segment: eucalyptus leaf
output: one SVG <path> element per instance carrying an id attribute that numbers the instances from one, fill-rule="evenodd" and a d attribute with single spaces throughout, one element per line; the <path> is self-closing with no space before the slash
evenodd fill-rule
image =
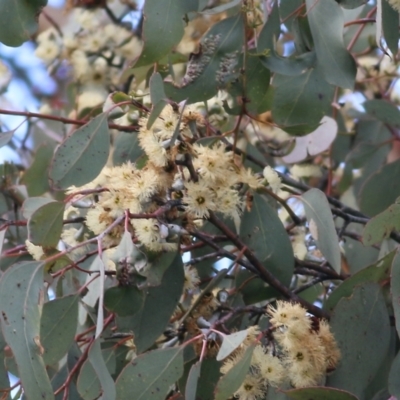
<path id="1" fill-rule="evenodd" d="M 31 216 L 28 221 L 28 226 L 29 240 L 35 245 L 39 245 L 45 247 L 56 247 L 57 243 L 59 242 L 63 226 L 64 203 L 58 202 L 50 202 L 38 208 Z"/>
<path id="2" fill-rule="evenodd" d="M 336 306 L 331 316 L 330 325 L 341 352 L 341 361 L 334 373 L 327 378 L 327 386 L 337 388 L 348 391 L 358 397 L 363 398 L 363 394 L 369 383 L 378 372 L 381 364 L 387 353 L 390 342 L 390 323 L 387 309 L 380 285 L 373 283 L 365 283 L 355 288 L 350 298 L 342 298 Z"/>
<path id="3" fill-rule="evenodd" d="M 284 286 L 289 286 L 292 278 L 294 266 L 294 258 L 291 243 L 283 226 L 275 210 L 258 194 L 254 194 L 253 202 L 251 211 L 244 213 L 240 229 L 240 236 L 244 243 L 252 250 L 268 271 L 272 273 Z"/>
<path id="4" fill-rule="evenodd" d="M 188 0 L 168 0 L 164 1 L 161 8 L 158 0 L 146 0 L 143 11 L 144 19 L 142 35 L 144 41 L 144 45 L 140 56 L 135 63 L 135 68 L 151 64 L 160 60 L 170 52 L 174 46 L 178 44 L 182 38 L 184 33 L 184 15 L 190 11 L 197 11 L 197 7 L 190 9 Z"/>
<path id="5" fill-rule="evenodd" d="M 242 331 L 231 333 L 233 334 L 223 336 L 223 341 L 216 358 L 218 362 L 229 356 L 233 351 L 237 349 L 246 338 L 247 336 L 247 330 L 242 330 Z"/>
<path id="6" fill-rule="evenodd" d="M 215 392 L 215 400 L 225 400 L 233 395 L 235 391 L 239 389 L 249 371 L 251 360 L 255 345 L 250 345 L 246 350 L 243 355 L 241 359 L 224 375 L 220 379 L 216 387 Z"/>
<path id="7" fill-rule="evenodd" d="M 110 288 L 105 291 L 104 298 L 104 305 L 108 310 L 117 314 L 122 317 L 136 314 L 141 309 L 143 305 L 144 295 L 137 287 L 133 286 L 121 287 L 123 286 L 116 286 Z"/>
<path id="8" fill-rule="evenodd" d="M 43 270 L 43 262 L 24 262 L 14 265 L 1 276 L 0 283 L 0 318 L 2 331 L 5 339 L 12 352 L 18 368 L 18 373 L 24 390 L 28 395 L 28 400 L 54 400 L 53 392 L 42 355 L 44 350 L 40 342 L 40 318 L 44 297 Z"/>
<path id="9" fill-rule="evenodd" d="M 323 116 L 330 113 L 332 100 L 334 93 L 334 87 L 326 81 L 319 67 L 313 68 L 302 74 L 297 76 L 288 76 L 275 74 L 272 84 L 275 88 L 275 92 L 272 109 L 272 114 L 275 122 L 285 129 L 292 127 L 296 127 L 296 132 L 302 134 L 311 132 L 317 128 Z"/>
<path id="10" fill-rule="evenodd" d="M 66 354 L 74 339 L 76 332 L 78 320 L 78 313 L 79 295 L 71 295 L 65 297 L 53 300 L 44 304 L 43 310 L 40 322 L 40 337 L 41 343 L 44 349 L 43 358 L 46 365 L 54 365 Z"/>
<path id="11" fill-rule="evenodd" d="M 362 269 L 340 284 L 330 295 L 325 304 L 325 308 L 330 312 L 332 311 L 340 300 L 345 297 L 350 297 L 353 291 L 356 286 L 370 282 L 377 283 L 381 283 L 389 279 L 392 263 L 396 253 L 393 250 L 375 263 Z"/>
<path id="12" fill-rule="evenodd" d="M 162 278 L 161 284 L 156 287 L 151 287 L 144 290 L 144 296 L 143 305 L 141 309 L 131 317 L 121 318 L 117 324 L 128 331 L 132 331 L 135 336 L 135 343 L 138 354 L 148 349 L 162 333 L 167 325 L 178 303 L 183 290 L 184 280 L 183 265 L 180 254 L 176 253 L 174 261 L 169 266 Z"/>
<path id="13" fill-rule="evenodd" d="M 330 264 L 335 271 L 339 273 L 341 268 L 341 260 L 339 243 L 330 208 L 327 200 L 325 194 L 318 189 L 310 189 L 299 198 L 302 200 L 309 225 L 310 232 L 317 244 L 318 248 Z"/>
<path id="14" fill-rule="evenodd" d="M 344 88 L 354 88 L 357 66 L 352 56 L 346 48 L 343 39 L 343 33 L 344 17 L 343 12 L 337 3 L 333 0 L 328 0 L 315 2 L 314 0 L 306 0 L 308 18 L 317 56 L 318 64 L 321 68 L 326 81 L 332 84 Z"/>
<path id="15" fill-rule="evenodd" d="M 183 372 L 183 347 L 174 347 L 176 348 L 159 349 L 148 352 L 135 358 L 134 361 L 123 369 L 116 382 L 117 396 L 118 400 L 149 400 L 164 400 L 171 386 L 179 379 Z"/>
<path id="16" fill-rule="evenodd" d="M 398 352 L 392 364 L 389 376 L 388 385 L 389 393 L 396 398 L 400 398 L 400 383 L 399 379 L 400 373 L 400 352 Z"/>
<path id="17" fill-rule="evenodd" d="M 391 281 L 390 279 L 391 287 L 392 302 L 393 306 L 395 319 L 395 325 L 400 338 L 400 305 L 399 301 L 400 297 L 400 256 L 399 251 L 396 251 L 393 259 L 391 271 Z"/>
<path id="18" fill-rule="evenodd" d="M 385 100 L 379 99 L 370 100 L 366 101 L 362 104 L 366 112 L 371 116 L 381 121 L 394 127 L 395 128 L 400 129 L 400 112 L 398 108 L 392 103 Z"/>
<path id="19" fill-rule="evenodd" d="M 119 132 L 117 137 L 114 143 L 113 160 L 113 165 L 118 166 L 130 161 L 130 162 L 135 163 L 144 153 L 143 149 L 140 147 L 137 134 L 127 133 L 123 132 Z"/>
<path id="20" fill-rule="evenodd" d="M 198 382 L 200 376 L 202 363 L 203 362 L 199 361 L 192 365 L 192 366 L 190 370 L 186 384 L 185 395 L 185 400 L 197 400 L 196 394 Z"/>
<path id="21" fill-rule="evenodd" d="M 395 230 L 400 231 L 400 204 L 397 203 L 392 205 L 384 211 L 376 216 L 369 220 L 364 229 L 363 234 L 363 245 L 370 246 L 381 242 L 386 238 L 390 236 L 391 232 Z"/>
<path id="22" fill-rule="evenodd" d="M 386 43 L 390 50 L 394 56 L 398 53 L 399 32 L 398 26 L 399 24 L 399 15 L 398 11 L 391 6 L 387 0 L 382 0 L 382 25 L 383 35 Z"/>
<path id="23" fill-rule="evenodd" d="M 8 46 L 17 47 L 28 41 L 38 28 L 38 17 L 43 7 L 47 5 L 47 0 L 0 0 L 0 42 L 1 42 Z M 18 16 L 18 18 L 13 17 Z"/>
<path id="24" fill-rule="evenodd" d="M 110 135 L 106 113 L 101 113 L 86 124 L 72 133 L 63 142 L 57 149 L 54 155 L 50 169 L 49 177 L 52 184 L 56 189 L 65 189 L 72 185 L 81 186 L 91 181 L 98 176 L 107 161 L 110 147 Z"/>
<path id="25" fill-rule="evenodd" d="M 400 175 L 400 160 L 397 160 L 384 166 L 376 171 L 367 178 L 362 186 L 359 196 L 359 205 L 362 212 L 372 217 L 382 212 L 393 204 L 400 195 L 400 186 L 395 183 Z"/>

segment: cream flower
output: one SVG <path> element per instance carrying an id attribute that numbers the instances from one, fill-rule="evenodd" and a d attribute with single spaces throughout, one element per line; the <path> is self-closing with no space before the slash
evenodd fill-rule
<path id="1" fill-rule="evenodd" d="M 201 218 L 208 217 L 210 210 L 216 210 L 217 206 L 215 202 L 215 193 L 201 180 L 198 182 L 189 182 L 185 183 L 186 193 L 182 200 L 185 205 L 186 210 L 191 214 L 197 218 Z"/>

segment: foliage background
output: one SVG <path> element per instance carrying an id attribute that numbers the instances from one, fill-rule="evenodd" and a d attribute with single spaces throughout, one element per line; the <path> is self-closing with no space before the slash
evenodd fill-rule
<path id="1" fill-rule="evenodd" d="M 134 1 L 70 0 L 64 12 L 53 15 L 44 0 L 0 0 L 0 42 L 17 48 L 33 38 L 37 54 L 49 73 L 48 87 L 35 84 L 36 78 L 5 56 L 0 67 L 1 125 L 0 143 L 17 157 L 1 164 L 0 291 L 0 392 L 4 399 L 12 398 L 8 372 L 19 377 L 16 396 L 31 399 L 133 399 L 227 399 L 235 395 L 242 399 L 319 399 L 399 399 L 399 273 L 400 187 L 398 53 L 400 3 L 395 0 L 300 0 L 262 1 L 146 0 L 143 11 Z M 317 321 L 328 320 L 342 355 L 339 364 L 311 386 L 287 380 L 278 391 L 271 384 L 256 394 L 242 384 L 254 373 L 252 353 L 257 345 L 269 350 L 277 340 L 279 329 L 271 323 L 267 309 L 281 299 L 301 304 Z M 119 206 L 110 193 L 121 196 L 132 181 L 115 186 L 111 178 L 135 172 L 147 186 L 156 179 L 150 196 L 144 190 L 130 193 L 130 202 Z M 40 108 L 31 113 L 28 104 L 10 104 L 8 93 L 18 79 L 31 88 Z M 222 355 L 239 353 L 234 368 L 221 374 Z M 101 206 L 106 213 L 93 224 L 90 217 Z M 16 134 L 19 123 L 5 116 L 21 116 L 23 135 Z M 250 333 L 255 325 L 261 330 L 254 338 Z"/>

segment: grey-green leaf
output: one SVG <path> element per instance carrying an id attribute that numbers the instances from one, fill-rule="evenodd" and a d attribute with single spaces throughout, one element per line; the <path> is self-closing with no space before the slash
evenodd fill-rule
<path id="1" fill-rule="evenodd" d="M 309 225 L 310 232 L 317 244 L 317 246 L 321 252 L 336 272 L 340 272 L 341 266 L 341 260 L 339 243 L 330 208 L 327 200 L 325 194 L 318 189 L 311 189 L 303 194 L 300 199 L 302 200 Z"/>
<path id="2" fill-rule="evenodd" d="M 400 352 L 398 352 L 395 358 L 392 363 L 392 365 L 390 371 L 388 382 L 388 389 L 390 394 L 397 399 L 400 398 L 400 382 L 399 378 L 400 374 Z"/>
<path id="3" fill-rule="evenodd" d="M 397 180 L 400 175 L 400 159 L 386 165 L 371 175 L 364 183 L 359 194 L 359 205 L 362 212 L 372 217 L 383 211 L 392 205 L 400 195 L 400 185 L 397 184 Z"/>
<path id="4" fill-rule="evenodd" d="M 241 331 L 235 332 L 229 335 L 225 335 L 223 338 L 223 341 L 216 358 L 218 362 L 222 360 L 228 356 L 241 345 L 242 342 L 246 339 L 247 335 L 247 330 L 243 330 Z"/>
<path id="5" fill-rule="evenodd" d="M 393 55 L 396 55 L 398 51 L 399 33 L 399 28 L 398 30 L 399 22 L 399 13 L 391 6 L 387 0 L 382 0 L 382 25 L 383 35 L 386 43 Z"/>
<path id="6" fill-rule="evenodd" d="M 400 255 L 399 251 L 396 251 L 392 264 L 391 273 L 391 290 L 393 309 L 394 309 L 395 323 L 398 335 L 400 336 Z"/>
<path id="7" fill-rule="evenodd" d="M 315 2 L 314 0 L 306 0 L 308 18 L 317 56 L 318 63 L 321 67 L 325 78 L 328 82 L 339 87 L 352 89 L 354 85 L 356 73 L 356 64 L 353 58 L 344 45 L 343 36 L 344 14 L 338 4 L 333 0 L 328 0 Z"/>
<path id="8" fill-rule="evenodd" d="M 292 278 L 294 266 L 294 257 L 291 242 L 282 223 L 278 217 L 277 213 L 260 195 L 255 194 L 253 200 L 252 208 L 250 212 L 245 212 L 242 219 L 242 223 L 240 229 L 240 236 L 244 243 L 252 250 L 268 271 L 272 273 L 284 286 L 289 286 Z"/>
<path id="9" fill-rule="evenodd" d="M 0 0 L 0 42 L 1 42 L 8 46 L 16 47 L 21 45 L 26 41 L 28 41 L 37 30 L 38 26 L 37 20 L 42 8 L 47 5 L 47 0 Z"/>
<path id="10" fill-rule="evenodd" d="M 170 319 L 178 303 L 183 290 L 184 278 L 183 265 L 181 257 L 179 253 L 177 253 L 174 260 L 163 275 L 160 286 L 145 288 L 143 305 L 139 312 L 131 317 L 127 317 L 120 320 L 120 324 L 125 327 L 128 331 L 133 331 L 135 338 L 135 344 L 139 354 L 149 348 L 164 330 Z"/>
<path id="11" fill-rule="evenodd" d="M 4 273 L 0 280 L 0 321 L 5 340 L 12 350 L 18 369 L 20 379 L 28 400 L 54 400 L 54 395 L 42 356 L 43 349 L 40 342 L 40 315 L 44 296 L 43 273 L 43 262 L 24 262 L 19 264 L 15 264 Z"/>
<path id="12" fill-rule="evenodd" d="M 45 247 L 56 247 L 57 243 L 59 242 L 63 224 L 64 203 L 58 202 L 50 202 L 38 208 L 28 220 L 28 227 L 29 239 L 33 244 Z"/>
<path id="13" fill-rule="evenodd" d="M 363 393 L 378 371 L 382 362 L 386 356 L 390 342 L 390 322 L 386 303 L 379 284 L 373 283 L 366 283 L 356 287 L 351 297 L 340 300 L 331 316 L 330 325 L 341 352 L 341 360 L 336 370 L 327 380 L 327 386 L 343 389 L 350 392 L 359 398 L 363 398 Z"/>
<path id="14" fill-rule="evenodd" d="M 251 344 L 246 350 L 242 358 L 224 375 L 220 379 L 216 387 L 215 392 L 215 400 L 225 400 L 230 397 L 231 397 L 234 392 L 239 389 L 249 371 L 252 356 L 255 346 Z"/>
<path id="15" fill-rule="evenodd" d="M 66 354 L 74 339 L 77 327 L 78 317 L 78 313 L 79 295 L 70 295 L 45 303 L 43 309 L 40 325 L 40 338 L 44 351 L 43 358 L 46 365 L 54 365 Z"/>
<path id="16" fill-rule="evenodd" d="M 136 314 L 142 307 L 144 298 L 144 294 L 134 286 L 123 287 L 118 286 L 112 287 L 106 290 L 104 296 L 104 305 L 108 310 L 117 314 L 122 317 Z"/>
<path id="17" fill-rule="evenodd" d="M 106 113 L 101 113 L 85 125 L 73 132 L 72 135 L 68 136 L 56 151 L 51 164 L 49 177 L 53 185 L 56 189 L 65 189 L 72 185 L 81 186 L 91 181 L 98 176 L 107 161 L 110 147 L 110 135 Z"/>
<path id="18" fill-rule="evenodd" d="M 133 362 L 123 369 L 116 382 L 117 396 L 118 400 L 164 400 L 169 390 L 170 386 L 179 379 L 183 372 L 183 347 L 170 348 L 154 350 L 137 357 Z"/>
<path id="19" fill-rule="evenodd" d="M 186 384 L 185 393 L 185 400 L 196 400 L 197 398 L 196 396 L 198 380 L 200 376 L 201 369 L 202 363 L 203 362 L 199 361 L 192 365 L 192 366 L 189 373 Z"/>
<path id="20" fill-rule="evenodd" d="M 142 53 L 135 64 L 135 68 L 156 62 L 169 53 L 175 45 L 177 45 L 183 36 L 184 32 L 184 14 L 190 11 L 197 11 L 197 7 L 192 10 L 188 9 L 187 0 L 164 0 L 161 7 L 159 0 L 146 0 L 143 11 L 144 22 L 142 35 L 144 42 Z"/>
<path id="21" fill-rule="evenodd" d="M 382 242 L 382 240 L 388 237 L 394 229 L 395 230 L 400 231 L 400 204 L 394 204 L 378 215 L 369 220 L 364 229 L 363 234 L 363 245 L 370 246 Z"/>
<path id="22" fill-rule="evenodd" d="M 331 312 L 343 297 L 350 297 L 355 287 L 361 284 L 369 282 L 381 283 L 389 278 L 393 259 L 395 255 L 394 250 L 373 264 L 364 268 L 359 271 L 339 285 L 331 294 L 328 298 L 325 304 L 325 309 Z"/>
<path id="23" fill-rule="evenodd" d="M 288 76 L 275 74 L 272 85 L 275 87 L 275 94 L 272 109 L 273 120 L 283 128 L 296 127 L 296 133 L 309 133 L 315 130 L 324 115 L 330 114 L 331 110 L 331 104 L 334 93 L 334 87 L 326 81 L 319 67 L 313 68 L 302 74 L 297 76 Z"/>
<path id="24" fill-rule="evenodd" d="M 400 112 L 398 108 L 392 103 L 388 101 L 379 99 L 370 100 L 366 101 L 362 104 L 366 112 L 371 116 L 381 121 L 394 127 L 395 128 L 400 129 Z"/>
<path id="25" fill-rule="evenodd" d="M 100 339 L 96 339 L 91 346 L 88 355 L 88 360 L 92 365 L 94 369 L 100 384 L 103 398 L 109 400 L 116 400 L 116 389 L 114 381 L 111 376 L 108 370 L 101 350 L 100 343 Z"/>

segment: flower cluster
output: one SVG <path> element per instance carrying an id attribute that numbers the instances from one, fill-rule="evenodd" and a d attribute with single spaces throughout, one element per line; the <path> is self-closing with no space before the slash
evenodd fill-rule
<path id="1" fill-rule="evenodd" d="M 153 124 L 148 128 L 148 118 L 142 118 L 140 131 L 138 135 L 139 142 L 145 153 L 146 164 L 141 168 L 129 162 L 119 166 L 105 167 L 97 178 L 81 188 L 71 187 L 67 192 L 71 194 L 89 190 L 100 192 L 92 196 L 92 202 L 86 214 L 86 227 L 96 235 L 101 234 L 118 218 L 128 211 L 133 214 L 154 213 L 164 203 L 175 200 L 180 203 L 180 207 L 164 217 L 167 221 L 183 217 L 190 221 L 209 217 L 209 211 L 216 211 L 233 218 L 238 218 L 243 206 L 243 187 L 257 188 L 262 182 L 250 171 L 241 166 L 232 151 L 227 151 L 226 146 L 219 142 L 210 147 L 190 142 L 195 140 L 189 126 L 191 122 L 198 125 L 205 123 L 202 115 L 189 106 L 184 111 L 179 124 L 179 114 L 171 105 L 167 105 Z M 184 228 L 146 216 L 143 218 L 133 217 L 130 222 L 137 241 L 151 251 L 173 250 L 177 249 L 179 236 L 186 233 Z M 109 246 L 118 244 L 123 232 L 122 226 L 116 226 L 105 237 L 105 244 Z M 178 161 L 185 159 L 185 155 L 189 155 L 192 171 L 188 165 L 181 167 Z M 176 140 L 171 142 L 176 129 L 178 133 Z"/>
<path id="2" fill-rule="evenodd" d="M 279 387 L 290 384 L 296 388 L 317 385 L 321 383 L 327 371 L 334 370 L 340 358 L 340 353 L 328 323 L 324 320 L 316 322 L 309 316 L 304 308 L 297 304 L 282 301 L 278 301 L 276 309 L 270 306 L 268 310 L 273 333 L 273 340 L 265 345 L 260 343 L 256 345 L 248 373 L 240 388 L 235 392 L 235 396 L 241 400 L 254 400 L 264 398 L 269 387 Z M 249 328 L 248 337 L 234 354 L 226 360 L 221 370 L 225 374 L 241 359 L 247 347 L 255 341 L 260 334 L 259 329 Z"/>
<path id="3" fill-rule="evenodd" d="M 71 13 L 70 20 L 64 25 L 62 34 L 54 28 L 50 28 L 38 35 L 37 40 L 38 46 L 35 52 L 36 56 L 43 60 L 53 70 L 66 61 L 70 69 L 73 80 L 81 85 L 78 101 L 78 110 L 80 111 L 86 108 L 100 105 L 106 98 L 108 94 L 108 88 L 117 86 L 120 81 L 121 71 L 126 61 L 131 61 L 139 55 L 141 50 L 141 42 L 130 28 L 121 24 L 115 24 L 107 15 L 103 9 L 98 8 L 89 10 L 76 7 Z M 115 4 L 114 7 L 121 8 L 123 4 Z"/>

